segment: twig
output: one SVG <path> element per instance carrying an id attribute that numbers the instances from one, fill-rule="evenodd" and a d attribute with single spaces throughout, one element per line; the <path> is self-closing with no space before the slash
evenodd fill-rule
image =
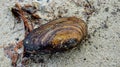
<path id="1" fill-rule="evenodd" d="M 26 31 L 28 28 L 28 32 L 32 31 L 33 30 L 33 26 L 28 24 L 28 20 L 27 19 L 24 15 L 24 13 L 22 9 L 21 8 L 20 4 L 17 3 L 15 6 L 17 7 L 20 13 L 20 15 L 24 23 L 25 29 Z"/>

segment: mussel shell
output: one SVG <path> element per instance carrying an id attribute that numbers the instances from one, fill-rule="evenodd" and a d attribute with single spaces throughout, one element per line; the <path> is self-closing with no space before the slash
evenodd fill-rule
<path id="1" fill-rule="evenodd" d="M 67 17 L 65 18 L 60 18 L 56 20 L 54 20 L 45 24 L 40 26 L 40 27 L 35 29 L 27 35 L 23 41 L 24 47 L 24 49 L 29 52 L 35 51 L 38 52 L 49 53 L 62 51 L 75 47 L 87 34 L 87 26 L 84 21 L 75 17 Z"/>

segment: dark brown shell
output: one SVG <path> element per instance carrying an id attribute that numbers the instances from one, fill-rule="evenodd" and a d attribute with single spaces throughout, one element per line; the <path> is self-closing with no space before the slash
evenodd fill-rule
<path id="1" fill-rule="evenodd" d="M 25 50 L 28 52 L 37 51 L 37 52 L 48 53 L 63 51 L 74 47 L 86 36 L 87 32 L 87 26 L 84 22 L 84 21 L 75 17 L 69 17 L 65 18 L 62 18 L 52 21 L 40 26 L 40 27 L 35 29 L 31 32 L 26 37 L 23 42 Z"/>

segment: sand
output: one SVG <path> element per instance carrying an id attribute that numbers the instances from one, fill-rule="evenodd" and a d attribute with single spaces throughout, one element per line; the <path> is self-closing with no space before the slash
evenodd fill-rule
<path id="1" fill-rule="evenodd" d="M 3 46 L 6 46 L 10 43 L 15 43 L 19 42 L 15 39 L 19 39 L 19 41 L 24 39 L 24 26 L 22 22 L 21 23 L 17 23 L 10 10 L 14 5 L 17 1 L 18 2 L 22 4 L 28 4 L 33 2 L 38 3 L 40 10 L 41 8 L 40 12 L 41 18 L 44 20 L 40 23 L 45 23 L 49 21 L 55 19 L 60 17 L 58 16 L 64 17 L 75 16 L 82 19 L 87 23 L 88 27 L 88 36 L 86 40 L 79 44 L 82 45 L 78 47 L 69 51 L 62 53 L 58 53 L 54 55 L 49 59 L 43 63 L 32 63 L 27 66 L 32 67 L 120 67 L 120 23 L 120 0 L 89 0 L 91 7 L 90 6 L 87 1 L 87 0 L 43 0 L 0 0 L 0 48 L 0 67 L 11 67 L 11 62 L 10 58 L 9 58 L 4 55 L 4 51 Z M 89 5 L 88 7 L 85 7 L 86 4 Z"/>

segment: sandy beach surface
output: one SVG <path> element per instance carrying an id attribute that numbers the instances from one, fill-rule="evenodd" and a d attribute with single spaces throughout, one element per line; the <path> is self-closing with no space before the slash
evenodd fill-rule
<path id="1" fill-rule="evenodd" d="M 0 0 L 0 67 L 12 67 L 10 58 L 9 58 L 4 55 L 4 51 L 3 46 L 5 47 L 6 46 L 10 43 L 15 43 L 19 41 L 24 39 L 24 26 L 22 22 L 21 23 L 17 23 L 10 10 L 11 10 L 11 7 L 13 7 L 15 3 L 28 4 L 34 3 L 32 2 L 38 3 L 40 10 L 40 15 L 43 20 L 41 23 L 45 23 L 51 20 L 53 20 L 57 18 L 59 18 L 59 16 L 64 17 L 76 16 L 77 17 L 82 19 L 87 23 L 88 27 L 88 35 L 87 40 L 80 43 L 81 46 L 66 52 L 62 53 L 58 53 L 54 55 L 49 59 L 48 59 L 43 63 L 32 63 L 26 66 L 31 67 L 120 67 L 120 0 Z"/>

